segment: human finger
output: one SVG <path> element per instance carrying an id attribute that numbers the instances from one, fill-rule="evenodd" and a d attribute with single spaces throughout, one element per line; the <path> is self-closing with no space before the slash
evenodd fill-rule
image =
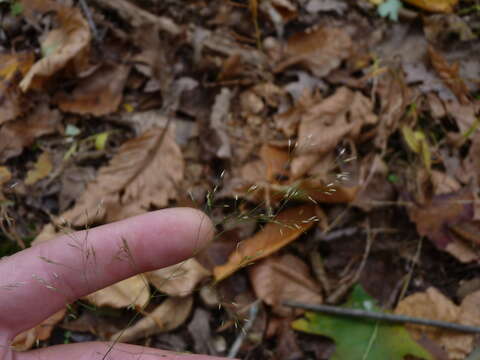
<path id="1" fill-rule="evenodd" d="M 213 228 L 209 219 L 201 211 L 184 208 L 177 208 L 156 211 L 114 223 L 60 237 L 54 240 L 43 243 L 18 253 L 0 262 L 0 331 L 8 331 L 10 337 L 31 328 L 76 299 L 136 274 L 172 265 L 190 257 L 207 243 L 213 234 Z"/>
<path id="2" fill-rule="evenodd" d="M 73 360 L 154 360 L 223 360 L 221 358 L 204 355 L 191 355 L 133 345 L 117 343 L 90 342 L 75 344 L 54 346 L 42 349 L 21 353 L 16 353 L 17 357 L 16 360 L 62 360 L 66 359 Z"/>

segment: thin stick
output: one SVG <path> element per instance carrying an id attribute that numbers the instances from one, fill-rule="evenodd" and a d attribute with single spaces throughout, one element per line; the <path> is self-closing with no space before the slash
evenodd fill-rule
<path id="1" fill-rule="evenodd" d="M 92 13 L 89 7 L 88 8 L 87 0 L 79 0 L 80 5 L 88 23 L 91 29 L 93 37 L 97 42 L 100 40 L 99 35 L 99 33 L 95 23 L 93 19 Z"/>
<path id="2" fill-rule="evenodd" d="M 293 301 L 284 301 L 283 305 L 295 308 L 324 313 L 342 316 L 352 317 L 356 318 L 382 321 L 396 323 L 401 323 L 403 324 L 408 323 L 428 326 L 442 328 L 455 331 L 470 333 L 480 333 L 480 327 L 478 327 L 454 323 L 407 316 L 368 311 L 359 309 L 346 308 L 324 305 L 305 304 Z"/>
<path id="3" fill-rule="evenodd" d="M 237 355 L 240 348 L 248 333 L 252 327 L 255 320 L 257 316 L 259 309 L 260 302 L 257 299 L 250 307 L 249 313 L 249 317 L 245 325 L 237 338 L 234 343 L 233 343 L 228 355 L 228 358 L 235 358 Z"/>

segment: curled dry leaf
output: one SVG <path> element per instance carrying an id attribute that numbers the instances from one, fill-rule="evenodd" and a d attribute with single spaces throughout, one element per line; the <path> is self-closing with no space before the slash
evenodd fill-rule
<path id="1" fill-rule="evenodd" d="M 458 2 L 458 0 L 405 0 L 405 2 L 425 10 L 433 12 L 449 13 L 453 13 L 454 8 Z"/>
<path id="2" fill-rule="evenodd" d="M 240 243 L 237 248 L 230 256 L 226 264 L 214 267 L 214 276 L 216 281 L 220 281 L 226 278 L 241 268 L 246 266 L 257 260 L 264 258 L 292 242 L 315 224 L 317 220 L 316 213 L 316 207 L 311 204 L 306 204 L 284 210 L 274 218 L 272 222 L 268 223 L 265 227 L 252 237 Z"/>
<path id="3" fill-rule="evenodd" d="M 0 54 L 0 103 L 2 111 L 0 111 L 0 125 L 7 121 L 12 120 L 21 115 L 24 110 L 22 107 L 24 100 L 18 87 L 21 77 L 27 73 L 34 62 L 35 58 L 33 53 L 27 52 L 22 53 L 10 54 Z"/>
<path id="4" fill-rule="evenodd" d="M 11 345 L 14 350 L 18 351 L 25 351 L 31 349 L 39 341 L 43 341 L 49 339 L 56 325 L 63 319 L 66 314 L 66 308 L 57 312 L 45 320 L 34 328 L 23 332 L 17 335 L 14 339 Z"/>
<path id="5" fill-rule="evenodd" d="M 124 87 L 130 70 L 130 66 L 124 65 L 106 65 L 101 67 L 91 75 L 81 80 L 71 93 L 62 92 L 55 95 L 55 101 L 63 111 L 81 114 L 90 114 L 96 116 L 100 116 L 109 114 L 117 110 L 122 100 Z"/>
<path id="6" fill-rule="evenodd" d="M 467 296 L 462 302 L 460 306 L 456 305 L 442 294 L 436 288 L 429 288 L 425 292 L 413 294 L 402 300 L 395 309 L 395 313 L 405 315 L 435 320 L 460 323 L 465 325 L 480 326 L 480 320 L 478 306 L 480 303 L 480 292 L 476 292 Z M 425 335 L 441 345 L 448 353 L 450 359 L 463 359 L 473 350 L 474 335 L 470 334 L 458 333 L 438 328 L 415 325 L 405 325 L 410 333 L 417 339 Z"/>
<path id="7" fill-rule="evenodd" d="M 291 309 L 281 305 L 283 301 L 288 300 L 312 304 L 318 304 L 322 303 L 322 296 L 320 292 L 320 286 L 312 279 L 307 265 L 299 258 L 289 254 L 277 257 L 270 257 L 250 267 L 249 272 L 250 281 L 257 297 L 272 307 L 277 314 L 286 316 L 292 313 Z"/>
<path id="8" fill-rule="evenodd" d="M 478 254 L 471 245 L 477 246 L 480 242 L 478 227 L 478 222 L 473 220 L 474 209 L 473 204 L 474 197 L 471 189 L 465 187 L 459 191 L 435 196 L 424 204 L 418 204 L 408 208 L 408 213 L 410 218 L 416 225 L 418 233 L 422 236 L 427 236 L 438 248 L 450 253 L 462 262 L 469 262 L 478 259 Z"/>
<path id="9" fill-rule="evenodd" d="M 345 87 L 340 87 L 333 95 L 318 103 L 310 107 L 302 116 L 298 134 L 298 140 L 291 166 L 291 171 L 294 178 L 298 178 L 305 174 L 318 160 L 328 152 L 334 149 L 340 141 L 347 137 L 353 139 L 358 137 L 363 126 L 369 124 L 375 124 L 377 121 L 377 117 L 373 112 L 373 105 L 369 99 L 364 96 L 359 92 L 354 92 Z"/>
<path id="10" fill-rule="evenodd" d="M 112 341 L 130 342 L 156 334 L 173 330 L 182 325 L 186 320 L 190 314 L 193 302 L 193 298 L 190 296 L 185 298 L 177 297 L 168 298 L 152 312 L 145 314 L 145 317 L 132 326 L 110 337 Z"/>
<path id="11" fill-rule="evenodd" d="M 231 91 L 227 88 L 222 88 L 221 92 L 217 95 L 215 99 L 215 103 L 212 108 L 210 119 L 210 125 L 211 129 L 215 132 L 219 139 L 220 145 L 216 153 L 217 156 L 221 158 L 229 158 L 231 155 L 231 149 L 229 136 L 226 132 L 226 122 L 230 114 L 230 108 L 231 102 L 233 95 Z"/>
<path id="12" fill-rule="evenodd" d="M 98 222 L 104 220 L 108 222 L 122 219 L 148 211 L 151 206 L 159 208 L 167 206 L 170 199 L 174 198 L 177 191 L 176 185 L 182 180 L 184 172 L 184 162 L 181 151 L 174 139 L 174 130 L 172 126 L 167 130 L 160 128 L 154 128 L 146 132 L 141 136 L 128 141 L 122 145 L 108 165 L 100 169 L 96 179 L 88 185 L 86 190 L 77 202 L 74 208 L 64 213 L 62 217 L 76 226 L 84 225 L 88 221 Z M 94 218 L 86 219 L 85 213 Z"/>
<path id="13" fill-rule="evenodd" d="M 274 71 L 280 72 L 293 65 L 303 65 L 319 78 L 324 77 L 339 66 L 343 60 L 349 56 L 352 50 L 353 44 L 351 38 L 345 30 L 337 28 L 321 26 L 310 28 L 303 32 L 298 33 L 289 38 L 285 51 L 287 58 L 277 65 Z"/>
<path id="14" fill-rule="evenodd" d="M 150 293 L 148 284 L 143 276 L 144 275 L 136 275 L 105 288 L 86 296 L 86 299 L 97 306 L 109 306 L 115 308 L 125 308 L 133 305 L 136 307 L 143 308 L 148 302 L 150 298 Z"/>
<path id="15" fill-rule="evenodd" d="M 428 53 L 430 57 L 431 62 L 434 68 L 440 77 L 455 95 L 461 104 L 465 105 L 470 103 L 469 98 L 469 90 L 466 84 L 460 76 L 459 71 L 459 63 L 455 63 L 450 65 L 445 58 L 430 45 L 428 48 Z"/>
<path id="16" fill-rule="evenodd" d="M 10 181 L 10 180 L 12 176 L 10 171 L 7 167 L 1 166 L 0 167 L 0 203 L 5 200 L 5 198 L 2 192 L 2 187 L 6 182 Z"/>
<path id="17" fill-rule="evenodd" d="M 80 10 L 76 8 L 70 8 L 50 0 L 21 0 L 27 17 L 34 17 L 36 13 L 46 13 L 52 11 L 56 13 L 59 24 L 59 27 L 49 32 L 41 45 L 42 49 L 43 57 L 32 66 L 20 83 L 20 88 L 25 92 L 31 87 L 32 83 L 35 79 L 43 79 L 48 78 L 63 68 L 71 62 L 75 70 L 79 71 L 80 67 L 84 65 L 84 55 L 88 50 L 91 39 L 90 29 Z"/>
<path id="18" fill-rule="evenodd" d="M 206 269 L 196 260 L 192 258 L 178 264 L 154 271 L 145 274 L 146 277 L 151 284 L 158 290 L 163 293 L 173 296 L 186 296 L 192 293 L 197 285 L 210 276 L 210 272 Z"/>
<path id="19" fill-rule="evenodd" d="M 28 171 L 27 176 L 25 180 L 25 185 L 32 185 L 48 176 L 51 172 L 53 168 L 52 160 L 50 154 L 47 152 L 43 152 L 39 157 L 34 165 L 34 168 Z"/>
<path id="20" fill-rule="evenodd" d="M 61 116 L 59 110 L 51 110 L 46 102 L 39 105 L 37 105 L 32 113 L 23 118 L 9 122 L 0 128 L 0 163 L 18 155 L 22 152 L 23 148 L 31 145 L 37 137 L 53 133 L 56 129 L 60 122 Z"/>

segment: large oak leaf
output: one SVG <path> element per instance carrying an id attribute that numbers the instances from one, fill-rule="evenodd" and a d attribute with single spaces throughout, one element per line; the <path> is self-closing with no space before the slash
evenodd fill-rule
<path id="1" fill-rule="evenodd" d="M 109 165 L 100 169 L 96 179 L 88 185 L 86 191 L 77 202 L 74 208 L 63 214 L 63 218 L 78 227 L 90 222 L 104 221 L 109 222 L 122 219 L 148 211 L 152 207 L 165 207 L 171 199 L 176 197 L 177 185 L 182 179 L 184 174 L 184 162 L 181 151 L 174 139 L 174 131 L 171 127 L 167 132 L 162 128 L 153 128 L 139 137 L 128 141 L 121 146 L 117 155 L 113 157 Z"/>

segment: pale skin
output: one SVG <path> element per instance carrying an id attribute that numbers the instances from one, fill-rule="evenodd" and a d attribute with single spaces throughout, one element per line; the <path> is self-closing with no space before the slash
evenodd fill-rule
<path id="1" fill-rule="evenodd" d="M 211 222 L 204 214 L 196 210 L 183 208 L 156 211 L 118 222 L 65 236 L 39 244 L 0 261 L 0 360 L 98 360 L 102 359 L 121 360 L 210 360 L 221 359 L 202 355 L 184 355 L 156 349 L 118 343 L 96 342 L 54 346 L 25 352 L 15 352 L 10 347 L 11 340 L 18 334 L 33 327 L 75 300 L 104 287 L 137 274 L 169 266 L 189 258 L 210 241 L 214 232 Z"/>

